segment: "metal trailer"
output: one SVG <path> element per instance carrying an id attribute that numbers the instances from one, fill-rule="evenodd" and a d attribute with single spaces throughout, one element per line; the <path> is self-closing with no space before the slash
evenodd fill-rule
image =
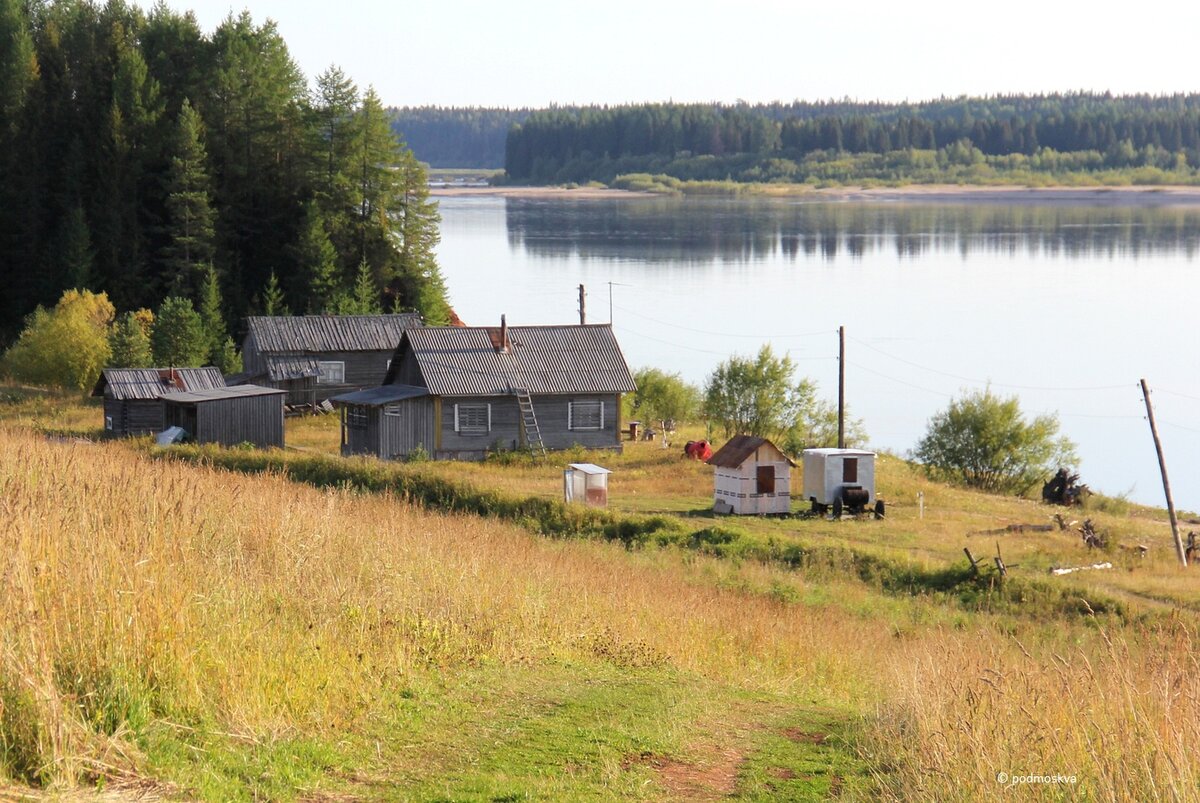
<path id="1" fill-rule="evenodd" d="M 835 517 L 840 517 L 845 510 L 857 515 L 864 512 L 873 505 L 873 511 L 877 519 L 884 517 L 884 503 L 875 496 L 875 452 L 855 449 L 819 448 L 803 450 L 803 495 L 810 500 L 813 512 L 824 514 L 831 509 Z"/>

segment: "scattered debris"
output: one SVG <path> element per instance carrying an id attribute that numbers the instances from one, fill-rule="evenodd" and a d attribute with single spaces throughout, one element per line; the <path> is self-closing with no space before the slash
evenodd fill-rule
<path id="1" fill-rule="evenodd" d="M 1064 575 L 1076 572 L 1092 570 L 1104 570 L 1113 568 L 1113 564 L 1110 562 L 1101 563 L 1083 566 L 1062 568 L 1054 567 L 1050 568 L 1050 574 L 1055 576 Z"/>
<path id="2" fill-rule="evenodd" d="M 1197 534 L 1193 531 L 1189 531 L 1188 536 L 1187 545 L 1185 551 L 1185 558 L 1189 566 L 1193 564 L 1193 558 L 1200 549 L 1200 545 L 1197 544 Z"/>
<path id="3" fill-rule="evenodd" d="M 1086 519 L 1082 526 L 1076 529 L 1081 535 L 1083 541 L 1089 549 L 1096 548 L 1104 548 L 1107 544 L 1107 535 L 1102 533 L 1097 532 L 1091 519 Z"/>
<path id="4" fill-rule="evenodd" d="M 1060 468 L 1054 477 L 1043 485 L 1042 494 L 1043 499 L 1046 503 L 1067 506 L 1081 505 L 1091 492 L 1087 485 L 1078 483 L 1079 474 L 1070 474 L 1065 468 Z"/>
<path id="5" fill-rule="evenodd" d="M 994 529 L 969 532 L 968 536 L 979 535 L 977 536 L 996 535 L 1001 535 L 1013 533 L 1036 532 L 1051 532 L 1056 529 L 1055 525 L 1047 524 L 1031 524 L 1023 523 L 1021 524 L 1012 524 L 1005 527 Z"/>
<path id="6" fill-rule="evenodd" d="M 1118 548 L 1128 553 L 1136 553 L 1137 558 L 1144 558 L 1148 553 L 1149 547 L 1143 544 L 1139 544 L 1135 545 L 1118 545 Z"/>

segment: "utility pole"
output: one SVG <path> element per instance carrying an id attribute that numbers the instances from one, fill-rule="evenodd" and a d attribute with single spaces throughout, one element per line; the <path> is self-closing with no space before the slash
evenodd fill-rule
<path id="1" fill-rule="evenodd" d="M 1162 447 L 1156 425 L 1148 386 L 1144 377 L 1140 382 L 1152 435 L 1157 454 L 1173 537 L 1179 562 L 1184 568 L 1188 565 L 1185 551 L 1180 536 Z"/>
<path id="2" fill-rule="evenodd" d="M 585 285 L 581 283 L 578 287 L 579 295 L 579 309 L 580 325 L 586 325 L 586 298 Z"/>
<path id="3" fill-rule="evenodd" d="M 838 449 L 845 449 L 844 425 L 845 413 L 845 326 L 839 326 L 839 375 L 838 398 Z"/>

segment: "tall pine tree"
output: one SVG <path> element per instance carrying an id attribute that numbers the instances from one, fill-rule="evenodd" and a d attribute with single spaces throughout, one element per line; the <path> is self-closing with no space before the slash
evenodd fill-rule
<path id="1" fill-rule="evenodd" d="M 166 205 L 168 216 L 167 230 L 168 242 L 163 252 L 167 292 L 178 295 L 193 295 L 211 265 L 214 254 L 214 218 L 210 200 L 206 153 L 202 140 L 203 123 L 197 111 L 185 100 L 178 118 L 174 147 L 168 178 Z"/>

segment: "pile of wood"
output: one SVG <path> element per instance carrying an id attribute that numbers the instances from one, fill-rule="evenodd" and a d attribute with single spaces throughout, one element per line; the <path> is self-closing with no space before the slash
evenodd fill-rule
<path id="1" fill-rule="evenodd" d="M 1067 506 L 1081 505 L 1091 492 L 1087 485 L 1079 483 L 1079 474 L 1070 474 L 1067 469 L 1060 468 L 1054 477 L 1043 485 L 1042 494 L 1043 499 L 1046 503 Z"/>

